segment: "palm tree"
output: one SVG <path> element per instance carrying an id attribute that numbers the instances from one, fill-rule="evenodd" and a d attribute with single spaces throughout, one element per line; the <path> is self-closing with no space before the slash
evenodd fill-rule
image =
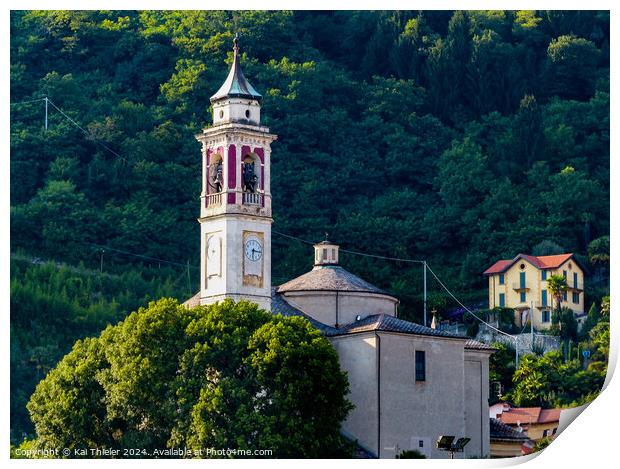
<path id="1" fill-rule="evenodd" d="M 556 307 L 558 316 L 561 312 L 561 303 L 563 296 L 567 291 L 568 287 L 566 279 L 563 275 L 559 275 L 551 275 L 547 280 L 547 288 L 552 296 L 556 301 Z"/>
<path id="2" fill-rule="evenodd" d="M 562 329 L 562 322 L 561 324 L 562 316 L 561 303 L 563 295 L 567 292 L 568 288 L 566 278 L 562 275 L 551 275 L 547 280 L 547 288 L 554 299 L 555 297 L 557 308 L 553 319 L 553 323 L 556 324 L 560 331 L 560 336 L 564 335 L 563 339 L 563 352 L 564 358 L 566 361 L 567 353 L 567 339 L 566 334 L 568 331 Z"/>

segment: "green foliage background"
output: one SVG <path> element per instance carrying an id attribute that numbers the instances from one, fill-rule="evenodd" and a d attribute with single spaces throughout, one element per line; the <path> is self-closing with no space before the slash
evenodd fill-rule
<path id="1" fill-rule="evenodd" d="M 199 265 L 198 217 L 200 182 L 200 149 L 193 136 L 210 121 L 209 97 L 227 76 L 234 32 L 240 33 L 244 73 L 263 96 L 263 121 L 280 137 L 273 147 L 272 184 L 275 230 L 317 241 L 326 231 L 345 248 L 378 254 L 427 260 L 438 275 L 468 303 L 486 302 L 485 282 L 480 273 L 496 259 L 531 251 L 543 243 L 585 256 L 590 241 L 609 234 L 609 13 L 592 11 L 396 11 L 386 12 L 142 11 L 14 11 L 11 15 L 11 103 L 47 96 L 86 130 L 86 135 L 51 107 L 47 132 L 43 126 L 43 102 L 11 106 L 11 250 L 99 270 L 101 245 L 154 258 Z M 75 338 L 91 335 L 161 290 L 182 300 L 199 284 L 193 269 L 186 288 L 183 268 L 106 251 L 103 271 L 115 275 L 133 275 L 136 282 L 102 294 L 95 288 L 66 293 L 69 305 L 50 303 L 64 287 L 37 266 L 12 270 L 13 358 L 25 368 L 11 367 L 24 378 L 12 380 L 13 394 L 27 399 L 38 377 L 31 363 L 32 347 L 48 346 L 51 364 L 66 353 Z M 401 316 L 419 321 L 423 277 L 420 267 L 348 255 L 342 259 L 346 267 L 402 299 Z M 307 245 L 274 235 L 273 281 L 278 284 L 310 269 L 313 254 Z M 39 333 L 50 321 L 59 320 L 66 315 L 65 332 Z M 17 412 L 12 427 L 17 433 L 31 429 L 24 414 Z M 431 282 L 431 298 L 446 309 L 453 306 Z M 43 304 L 31 292 L 47 287 Z M 587 296 L 601 296 L 602 292 L 588 284 Z M 95 312 L 98 294 L 106 306 Z M 73 326 L 80 316 L 84 327 Z"/>

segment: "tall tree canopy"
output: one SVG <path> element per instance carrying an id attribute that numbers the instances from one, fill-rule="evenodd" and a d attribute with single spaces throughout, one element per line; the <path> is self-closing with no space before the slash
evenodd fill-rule
<path id="1" fill-rule="evenodd" d="M 345 373 L 340 371 L 337 354 L 329 342 L 305 319 L 274 316 L 245 301 L 235 304 L 231 299 L 217 305 L 188 310 L 171 299 L 162 299 L 134 312 L 117 325 L 108 327 L 99 337 L 78 341 L 71 350 L 37 387 L 28 405 L 37 432 L 36 447 L 49 450 L 67 448 L 72 450 L 141 448 L 138 457 L 155 456 L 154 451 L 169 448 L 187 448 L 207 458 L 209 448 L 233 448 L 243 450 L 273 450 L 271 457 L 333 457 L 345 455 L 348 447 L 340 435 L 340 425 L 352 407 L 346 398 L 348 383 Z"/>

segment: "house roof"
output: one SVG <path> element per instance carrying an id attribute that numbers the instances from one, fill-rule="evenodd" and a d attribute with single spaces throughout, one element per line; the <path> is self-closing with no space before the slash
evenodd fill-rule
<path id="1" fill-rule="evenodd" d="M 539 418 L 538 422 L 541 423 L 555 422 L 559 422 L 560 416 L 562 409 L 558 408 L 552 409 L 542 409 Z"/>
<path id="2" fill-rule="evenodd" d="M 519 424 L 523 425 L 547 423 L 554 422 L 558 422 L 559 420 L 562 409 L 558 408 L 552 409 L 543 409 L 540 407 L 512 407 L 499 415 L 499 418 L 502 423 L 510 425 L 515 425 Z"/>
<path id="3" fill-rule="evenodd" d="M 340 327 L 335 335 L 342 335 L 355 333 L 375 331 L 396 332 L 420 335 L 455 338 L 464 339 L 465 337 L 447 332 L 434 329 L 401 319 L 385 314 L 368 315 L 361 320 Z"/>
<path id="4" fill-rule="evenodd" d="M 519 254 L 514 258 L 510 260 L 500 260 L 496 262 L 486 270 L 484 271 L 483 275 L 490 275 L 504 272 L 520 259 L 526 260 L 539 269 L 544 270 L 558 268 L 569 259 L 574 257 L 573 253 L 544 256 L 534 256 L 526 254 Z"/>
<path id="5" fill-rule="evenodd" d="M 520 408 L 511 408 L 507 411 L 503 412 L 499 417 L 500 421 L 505 424 L 511 424 L 515 425 L 520 424 L 530 424 L 537 423 L 538 421 L 541 409 L 540 407 L 522 407 Z"/>
<path id="6" fill-rule="evenodd" d="M 235 36 L 233 49 L 234 53 L 232 66 L 226 79 L 220 88 L 210 99 L 212 103 L 219 100 L 232 97 L 238 97 L 252 99 L 260 101 L 262 97 L 252 86 L 247 80 L 241 69 L 238 56 L 239 50 L 237 37 Z"/>
<path id="7" fill-rule="evenodd" d="M 490 440 L 508 440 L 518 442 L 523 442 L 530 441 L 526 434 L 523 433 L 516 430 L 512 427 L 503 423 L 499 420 L 494 418 L 490 418 Z"/>
<path id="8" fill-rule="evenodd" d="M 493 346 L 477 341 L 473 339 L 470 339 L 466 341 L 465 346 L 466 349 L 485 350 L 491 351 L 495 351 L 496 350 Z"/>
<path id="9" fill-rule="evenodd" d="M 338 265 L 317 265 L 310 271 L 277 287 L 277 292 L 282 293 L 294 291 L 336 291 L 361 292 L 381 294 L 390 296 L 387 292 L 375 286 L 355 275 Z"/>

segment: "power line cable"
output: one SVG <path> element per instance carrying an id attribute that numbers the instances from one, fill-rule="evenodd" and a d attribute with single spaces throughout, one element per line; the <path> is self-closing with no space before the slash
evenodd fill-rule
<path id="1" fill-rule="evenodd" d="M 137 254 L 122 250 L 94 243 L 84 242 L 84 244 L 96 247 L 102 249 L 104 249 L 130 256 L 143 259 L 148 260 L 159 262 L 182 267 L 187 268 L 188 264 L 177 263 L 177 262 L 167 260 L 139 254 Z M 189 265 L 190 268 L 196 269 L 200 269 L 200 267 L 192 265 Z"/>
<path id="2" fill-rule="evenodd" d="M 497 328 L 485 321 L 479 317 L 467 307 L 452 293 L 433 271 L 427 263 L 426 265 L 429 271 L 437 281 L 452 298 L 462 307 L 470 314 L 475 318 L 497 332 L 512 338 L 516 341 L 516 337 L 501 330 Z"/>
<path id="3" fill-rule="evenodd" d="M 10 106 L 20 105 L 23 104 L 27 104 L 46 100 L 46 97 L 42 97 L 44 98 L 41 98 L 25 101 L 10 103 Z"/>
<path id="4" fill-rule="evenodd" d="M 89 136 L 91 134 L 81 126 L 64 112 L 51 100 L 47 99 L 48 102 L 59 112 L 68 120 L 75 126 L 82 131 L 85 135 Z M 125 162 L 125 163 L 129 163 L 128 160 L 113 150 L 103 143 L 93 139 L 94 142 L 102 147 L 115 156 L 119 158 Z"/>

